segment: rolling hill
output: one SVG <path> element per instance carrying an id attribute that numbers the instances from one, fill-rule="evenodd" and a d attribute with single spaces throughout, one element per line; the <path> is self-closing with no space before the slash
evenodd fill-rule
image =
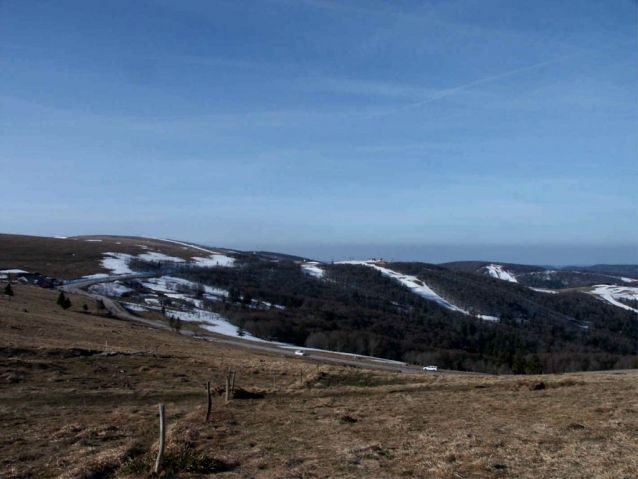
<path id="1" fill-rule="evenodd" d="M 598 273 L 548 270 L 532 266 L 477 262 L 450 263 L 443 265 L 371 261 L 359 261 L 328 264 L 281 254 L 236 251 L 162 239 L 110 236 L 58 238 L 0 235 L 0 270 L 21 270 L 71 282 L 83 277 L 98 280 L 91 291 L 115 297 L 131 312 L 140 316 L 159 314 L 202 326 L 205 330 L 262 341 L 284 342 L 294 347 L 314 348 L 420 364 L 433 363 L 451 369 L 500 373 L 534 371 L 556 372 L 633 367 L 635 363 L 636 314 L 630 300 L 635 289 L 631 280 Z M 567 274 L 580 279 L 579 289 L 542 290 L 548 276 L 562 284 Z M 21 273 L 10 273 L 14 281 L 20 280 Z M 607 282 L 589 282 L 604 277 Z"/>

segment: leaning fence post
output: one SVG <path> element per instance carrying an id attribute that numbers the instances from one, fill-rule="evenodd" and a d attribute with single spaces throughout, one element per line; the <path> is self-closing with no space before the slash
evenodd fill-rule
<path id="1" fill-rule="evenodd" d="M 160 438 L 158 455 L 155 464 L 154 471 L 155 475 L 159 473 L 161 462 L 164 453 L 165 445 L 165 406 L 162 404 L 159 405 L 160 417 Z"/>
<path id="2" fill-rule="evenodd" d="M 207 406 L 206 421 L 204 422 L 208 423 L 210 418 L 212 403 L 210 389 L 210 381 L 207 381 L 206 385 L 207 393 Z"/>
<path id="3" fill-rule="evenodd" d="M 229 400 L 230 381 L 230 379 L 229 375 L 226 375 L 225 390 L 225 401 L 228 402 Z"/>

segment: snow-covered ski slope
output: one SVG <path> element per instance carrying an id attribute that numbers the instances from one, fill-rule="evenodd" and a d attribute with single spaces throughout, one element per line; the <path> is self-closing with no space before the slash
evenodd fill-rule
<path id="1" fill-rule="evenodd" d="M 362 265 L 374 268 L 379 271 L 385 276 L 389 277 L 399 282 L 410 289 L 413 293 L 417 294 L 425 299 L 433 301 L 447 309 L 465 314 L 470 316 L 471 313 L 451 303 L 438 295 L 421 280 L 414 276 L 406 275 L 380 266 L 372 261 L 345 261 L 338 264 L 347 264 Z M 478 318 L 491 321 L 498 321 L 497 317 L 485 315 L 477 315 Z"/>
<path id="2" fill-rule="evenodd" d="M 519 282 L 515 278 L 513 274 L 503 269 L 503 265 L 492 264 L 487 266 L 486 266 L 489 276 L 499 279 L 515 283 Z"/>
<path id="3" fill-rule="evenodd" d="M 307 274 L 318 278 L 322 278 L 324 276 L 325 272 L 323 269 L 319 268 L 319 262 L 307 262 L 301 264 L 302 271 Z"/>
<path id="4" fill-rule="evenodd" d="M 622 299 L 638 300 L 638 287 L 615 286 L 607 285 L 595 285 L 590 293 L 597 296 L 615 306 L 638 313 L 638 309 L 634 308 L 617 300 Z"/>

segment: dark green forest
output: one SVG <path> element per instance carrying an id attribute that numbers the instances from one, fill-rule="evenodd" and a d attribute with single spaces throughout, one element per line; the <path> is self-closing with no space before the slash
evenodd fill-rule
<path id="1" fill-rule="evenodd" d="M 247 255 L 233 268 L 184 268 L 170 272 L 191 281 L 229 290 L 229 297 L 222 299 L 205 298 L 206 308 L 221 313 L 237 326 L 257 337 L 309 347 L 374 356 L 420 364 L 432 363 L 444 368 L 485 372 L 511 373 L 558 372 L 635 367 L 636 338 L 638 334 L 635 314 L 579 292 L 555 294 L 540 293 L 521 285 L 440 266 L 421 263 L 387 263 L 384 267 L 419 278 L 442 297 L 472 314 L 468 315 L 447 309 L 414 293 L 400 283 L 367 266 L 342 264 L 326 264 L 321 266 L 326 272 L 322 279 L 304 273 L 298 263 L 284 259 L 279 260 L 258 255 Z M 487 321 L 477 318 L 477 314 L 496 316 L 500 321 Z M 135 264 L 138 269 L 148 270 L 161 265 Z"/>

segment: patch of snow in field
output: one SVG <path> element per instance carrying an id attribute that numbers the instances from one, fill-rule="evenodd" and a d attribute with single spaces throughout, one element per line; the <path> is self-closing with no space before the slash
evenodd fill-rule
<path id="1" fill-rule="evenodd" d="M 624 309 L 636 312 L 638 313 L 638 310 L 616 300 L 618 299 L 623 299 L 638 300 L 638 287 L 633 287 L 602 285 L 596 285 L 590 293 L 598 296 L 611 304 Z"/>
<path id="2" fill-rule="evenodd" d="M 529 289 L 531 289 L 535 291 L 544 293 L 553 294 L 558 294 L 558 291 L 545 289 L 537 288 L 533 288 L 533 287 Z"/>
<path id="3" fill-rule="evenodd" d="M 115 297 L 121 297 L 123 294 L 132 292 L 133 290 L 123 285 L 118 281 L 113 282 L 101 283 L 93 285 L 88 288 L 89 292 L 101 295 Z"/>
<path id="4" fill-rule="evenodd" d="M 161 305 L 159 299 L 153 298 L 145 298 L 144 300 L 146 304 L 157 306 Z"/>
<path id="5" fill-rule="evenodd" d="M 88 242 L 102 242 L 102 240 L 100 239 L 88 239 L 84 241 Z"/>
<path id="6" fill-rule="evenodd" d="M 52 238 L 57 239 L 68 239 L 68 237 L 62 236 L 55 236 Z"/>
<path id="7" fill-rule="evenodd" d="M 141 260 L 151 262 L 165 262 L 180 263 L 184 263 L 185 259 L 169 256 L 162 253 L 154 252 L 150 252 L 148 253 L 144 253 L 137 256 Z"/>
<path id="8" fill-rule="evenodd" d="M 226 318 L 216 313 L 202 310 L 188 311 L 180 311 L 171 309 L 167 311 L 167 315 L 179 318 L 182 321 L 202 323 L 201 327 L 211 332 L 226 336 L 259 342 L 269 342 L 253 336 L 246 332 L 243 337 L 238 334 L 238 327 L 229 322 Z"/>
<path id="9" fill-rule="evenodd" d="M 116 253 L 108 252 L 104 254 L 105 258 L 101 261 L 102 267 L 109 270 L 114 274 L 133 274 L 134 272 L 129 268 L 128 263 L 133 257 L 131 255 L 123 253 Z"/>
<path id="10" fill-rule="evenodd" d="M 492 277 L 503 280 L 511 282 L 516 283 L 518 282 L 512 274 L 504 270 L 502 265 L 497 265 L 493 264 L 487 266 L 488 274 Z"/>
<path id="11" fill-rule="evenodd" d="M 136 303 L 122 302 L 119 304 L 121 304 L 127 309 L 133 311 L 144 312 L 149 311 L 149 308 L 148 308 Z"/>
<path id="12" fill-rule="evenodd" d="M 0 273 L 11 274 L 22 274 L 27 273 L 29 272 L 19 269 L 9 269 L 5 270 L 1 270 Z"/>
<path id="13" fill-rule="evenodd" d="M 208 286 L 204 286 L 205 290 L 205 293 L 208 297 L 208 295 L 217 297 L 220 296 L 228 297 L 229 293 L 227 290 L 222 289 Z"/>
<path id="14" fill-rule="evenodd" d="M 213 267 L 220 266 L 229 267 L 234 266 L 235 259 L 221 254 L 213 254 L 208 257 L 194 257 L 191 259 L 195 262 L 195 266 L 204 267 Z"/>
<path id="15" fill-rule="evenodd" d="M 167 276 L 163 276 L 158 278 L 150 278 L 143 280 L 138 280 L 144 287 L 158 292 L 167 293 L 181 293 L 180 288 L 192 290 L 194 294 L 199 288 L 203 288 L 204 293 L 208 295 L 221 296 L 228 296 L 228 291 L 221 289 L 199 284 L 182 278 Z"/>
<path id="16" fill-rule="evenodd" d="M 319 263 L 315 262 L 309 262 L 301 264 L 302 271 L 307 274 L 318 278 L 322 278 L 325 274 L 325 270 L 318 267 Z"/>
<path id="17" fill-rule="evenodd" d="M 378 270 L 385 276 L 395 279 L 408 288 L 414 293 L 428 300 L 433 301 L 447 309 L 469 315 L 471 313 L 452 304 L 438 295 L 421 280 L 414 276 L 405 275 L 377 265 L 370 261 L 345 261 L 338 264 L 346 264 L 363 265 L 371 267 Z M 486 315 L 477 315 L 478 318 L 490 321 L 498 321 L 497 317 Z"/>
<path id="18" fill-rule="evenodd" d="M 204 301 L 202 300 L 189 297 L 183 297 L 182 300 L 195 306 L 196 308 L 201 309 L 204 307 Z"/>
<path id="19" fill-rule="evenodd" d="M 624 282 L 629 283 L 631 283 L 638 282 L 638 280 L 630 278 L 622 277 L 619 278 Z"/>
<path id="20" fill-rule="evenodd" d="M 148 246 L 139 244 L 137 246 L 145 250 L 148 250 L 149 248 Z"/>
<path id="21" fill-rule="evenodd" d="M 194 257 L 192 258 L 195 262 L 197 266 L 207 267 L 218 266 L 233 266 L 235 259 L 222 254 L 217 251 L 183 242 L 167 239 L 148 237 L 152 239 L 181 245 L 186 249 L 193 249 L 211 254 L 211 256 L 207 258 L 203 257 Z"/>
<path id="22" fill-rule="evenodd" d="M 186 300 L 189 297 L 185 294 L 181 293 L 165 293 L 165 296 L 172 299 Z"/>

